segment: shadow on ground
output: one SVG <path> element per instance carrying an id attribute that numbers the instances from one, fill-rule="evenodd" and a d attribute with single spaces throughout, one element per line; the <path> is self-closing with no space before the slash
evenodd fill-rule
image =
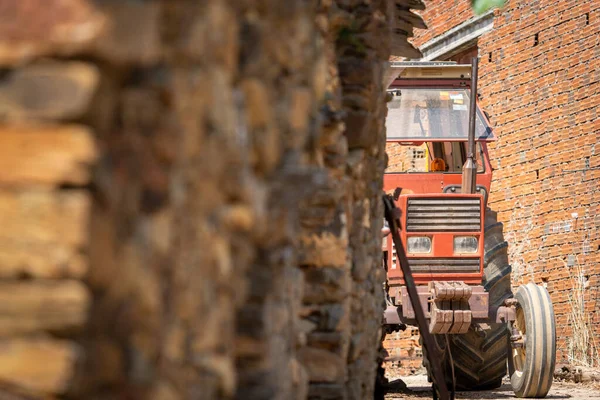
<path id="1" fill-rule="evenodd" d="M 425 382 L 417 382 L 413 384 L 409 380 L 408 385 L 401 379 L 397 379 L 389 382 L 386 388 L 386 400 L 399 399 L 407 399 L 432 398 L 432 392 L 431 387 Z M 491 400 L 516 399 L 510 384 L 506 383 L 494 390 L 484 391 L 460 391 L 456 392 L 455 399 L 487 399 Z M 568 394 L 554 394 L 550 393 L 545 399 L 568 399 L 574 397 Z"/>

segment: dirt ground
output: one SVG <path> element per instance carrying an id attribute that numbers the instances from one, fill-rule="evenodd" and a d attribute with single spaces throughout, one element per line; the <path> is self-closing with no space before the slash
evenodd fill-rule
<path id="1" fill-rule="evenodd" d="M 413 376 L 394 377 L 392 376 L 388 377 L 390 383 L 388 392 L 385 397 L 386 400 L 409 399 L 432 399 L 431 385 L 427 381 L 426 375 L 415 375 Z M 585 399 L 600 400 L 600 388 L 598 385 L 564 382 L 554 382 L 546 399 Z M 490 391 L 456 392 L 456 399 L 490 399 L 494 400 L 515 399 L 508 378 L 505 378 L 503 385 L 498 389 Z"/>

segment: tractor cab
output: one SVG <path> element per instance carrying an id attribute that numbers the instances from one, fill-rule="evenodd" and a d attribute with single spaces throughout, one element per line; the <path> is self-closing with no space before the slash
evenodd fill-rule
<path id="1" fill-rule="evenodd" d="M 400 160 L 390 166 L 386 172 L 384 191 L 388 192 L 401 188 L 402 194 L 461 193 L 461 178 L 468 151 L 468 130 L 470 107 L 470 96 L 471 66 L 448 63 L 398 63 L 403 65 L 398 68 L 398 75 L 388 90 L 393 99 L 388 103 L 387 130 L 387 141 L 395 147 L 394 153 Z M 488 119 L 478 106 L 475 115 L 475 145 L 474 158 L 477 165 L 476 176 L 476 192 L 482 194 L 486 201 L 491 183 L 491 168 L 486 143 L 495 140 Z"/>

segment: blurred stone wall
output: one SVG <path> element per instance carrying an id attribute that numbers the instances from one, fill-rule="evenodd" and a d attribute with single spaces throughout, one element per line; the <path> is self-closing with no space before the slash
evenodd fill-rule
<path id="1" fill-rule="evenodd" d="M 100 32 L 103 18 L 97 10 L 82 1 L 4 1 L 0 2 L 0 175 L 0 337 L 0 396 L 4 398 L 43 398 L 69 392 L 85 352 L 81 342 L 92 305 L 93 293 L 86 281 L 90 271 L 89 244 L 92 167 L 98 159 L 99 152 L 92 127 L 83 121 L 91 105 L 102 73 L 96 64 L 75 59 L 61 58 L 83 47 Z M 56 53 L 56 58 L 44 57 Z"/>
<path id="2" fill-rule="evenodd" d="M 390 50 L 390 24 L 395 4 L 386 0 L 255 1 L 213 0 L 0 0 L 0 297 L 0 393 L 11 398 L 166 399 L 237 398 L 241 399 L 372 398 L 378 360 L 383 276 L 380 265 L 381 191 L 385 163 L 383 122 L 386 110 L 382 78 Z"/>

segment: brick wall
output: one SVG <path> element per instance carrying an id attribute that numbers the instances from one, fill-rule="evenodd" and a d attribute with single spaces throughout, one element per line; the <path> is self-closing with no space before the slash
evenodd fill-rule
<path id="1" fill-rule="evenodd" d="M 580 333 L 571 329 L 573 308 L 570 298 L 575 290 L 582 292 L 585 310 L 589 313 L 596 343 L 600 342 L 600 315 L 598 297 L 600 286 L 600 244 L 598 237 L 600 194 L 600 157 L 595 147 L 600 134 L 597 110 L 600 105 L 600 54 L 597 46 L 600 35 L 600 6 L 594 2 L 558 1 L 542 1 L 528 4 L 509 2 L 507 9 L 497 15 L 493 32 L 484 36 L 480 42 L 483 105 L 492 117 L 499 140 L 492 149 L 495 171 L 491 200 L 492 207 L 499 211 L 499 219 L 505 223 L 505 231 L 515 283 L 533 280 L 537 283 L 546 283 L 555 306 L 558 341 L 558 360 L 566 361 L 571 347 Z M 585 280 L 585 289 L 578 290 L 577 279 Z"/>
<path id="2" fill-rule="evenodd" d="M 410 375 L 423 372 L 422 361 L 423 354 L 421 346 L 418 327 L 408 326 L 406 330 L 387 334 L 383 344 L 387 351 L 387 355 L 385 365 L 386 374 L 391 376 L 404 375 Z"/>
<path id="3" fill-rule="evenodd" d="M 490 115 L 498 140 L 491 148 L 492 164 L 495 168 L 490 201 L 491 207 L 499 212 L 498 217 L 503 222 L 515 284 L 530 281 L 547 285 L 555 307 L 558 341 L 558 362 L 566 362 L 571 357 L 584 358 L 577 346 L 582 331 L 573 330 L 573 318 L 587 318 L 595 345 L 600 344 L 600 244 L 598 237 L 600 194 L 600 152 L 597 144 L 600 133 L 598 110 L 600 103 L 600 6 L 595 2 L 563 1 L 547 1 L 529 2 L 509 1 L 503 10 L 495 10 L 494 29 L 483 35 L 478 42 L 480 61 L 480 89 L 482 106 Z M 417 31 L 414 43 L 419 46 L 473 16 L 464 1 L 431 1 L 422 16 L 431 28 L 427 31 Z M 592 349 L 592 343 L 582 345 L 585 350 Z"/>
<path id="4" fill-rule="evenodd" d="M 388 156 L 388 164 L 385 172 L 423 171 L 425 171 L 428 158 L 426 156 L 426 145 L 416 146 L 411 146 L 401 145 L 397 143 L 389 143 L 386 147 L 386 152 Z"/>

